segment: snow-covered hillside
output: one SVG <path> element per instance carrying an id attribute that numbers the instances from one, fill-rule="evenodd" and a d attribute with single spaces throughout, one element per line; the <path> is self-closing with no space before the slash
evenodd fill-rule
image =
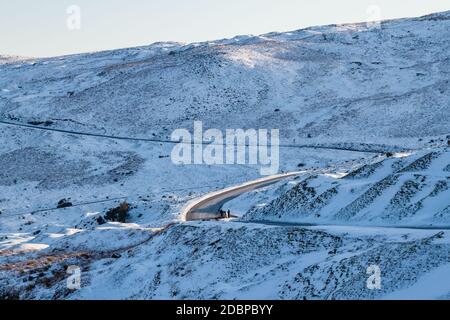
<path id="1" fill-rule="evenodd" d="M 158 43 L 150 46 L 97 53 L 3 63 L 0 68 L 0 117 L 22 122 L 37 121 L 51 121 L 50 127 L 78 129 L 91 132 L 141 136 L 154 136 L 167 138 L 174 128 L 192 127 L 193 120 L 202 120 L 207 127 L 270 128 L 283 128 L 282 135 L 287 142 L 366 142 L 386 144 L 418 144 L 417 139 L 448 134 L 450 89 L 449 81 L 450 63 L 447 53 L 450 49 L 450 13 L 446 12 L 421 18 L 383 22 L 379 28 L 362 24 L 317 27 L 285 33 L 276 33 L 189 45 L 173 43 Z"/>
<path id="2" fill-rule="evenodd" d="M 143 47 L 42 59 L 0 56 L 0 298 L 45 299 L 138 299 L 255 298 L 296 299 L 450 298 L 449 282 L 437 280 L 450 269 L 450 147 L 450 11 L 419 18 L 385 21 L 379 28 L 362 24 L 316 27 L 295 31 L 237 38 L 195 44 L 159 43 Z M 206 193 L 260 178 L 257 165 L 174 165 L 169 157 L 173 146 L 165 142 L 175 128 L 192 128 L 194 120 L 202 120 L 205 128 L 280 128 L 280 172 L 302 171 L 300 175 L 239 196 L 223 205 L 241 218 L 215 221 L 184 221 L 180 213 L 185 206 Z M 375 264 L 382 270 L 382 288 L 371 290 L 366 287 L 367 267 Z M 68 266 L 81 267 L 81 288 L 73 290 L 66 287 Z M 124 206 L 129 210 L 124 220 L 113 217 Z"/>
<path id="3" fill-rule="evenodd" d="M 290 188 L 268 202 L 267 197 L 263 198 L 265 203 L 255 204 L 244 216 L 244 220 L 264 220 L 290 222 L 376 225 L 425 226 L 450 226 L 450 153 L 449 148 L 439 149 L 435 148 L 409 154 L 403 153 L 374 157 L 370 162 L 361 164 L 356 168 L 351 168 L 349 172 L 337 172 L 309 173 L 302 176 L 297 181 L 289 182 Z M 238 198 L 233 202 L 239 202 Z"/>

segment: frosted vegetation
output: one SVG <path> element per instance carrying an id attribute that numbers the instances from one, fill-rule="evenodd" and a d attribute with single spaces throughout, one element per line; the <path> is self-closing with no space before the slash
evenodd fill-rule
<path id="1" fill-rule="evenodd" d="M 418 18 L 382 22 L 380 29 L 361 24 L 316 27 L 284 33 L 249 36 L 198 44 L 158 43 L 143 47 L 42 59 L 0 56 L 0 298 L 45 299 L 131 298 L 160 299 L 233 298 L 316 299 L 450 298 L 450 287 L 442 278 L 450 269 L 450 124 L 450 12 Z M 298 146 L 280 149 L 280 171 L 303 171 L 300 175 L 242 195 L 223 205 L 239 218 L 223 221 L 183 221 L 180 213 L 188 202 L 206 193 L 259 178 L 258 165 L 174 165 L 169 157 L 173 146 L 164 142 L 176 128 L 191 128 L 195 120 L 201 120 L 206 128 L 280 129 L 281 144 Z M 368 265 L 379 265 L 382 276 L 381 289 L 369 290 L 366 285 Z M 67 267 L 73 265 L 82 269 L 81 288 L 77 290 L 66 288 Z"/>

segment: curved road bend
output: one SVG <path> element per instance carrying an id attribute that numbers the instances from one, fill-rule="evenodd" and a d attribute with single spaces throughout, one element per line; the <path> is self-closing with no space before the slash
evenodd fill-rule
<path id="1" fill-rule="evenodd" d="M 182 212 L 182 218 L 186 221 L 215 219 L 220 218 L 219 211 L 223 205 L 225 203 L 242 194 L 274 183 L 287 178 L 301 174 L 303 171 L 294 172 L 275 175 L 266 177 L 248 182 L 243 184 L 207 194 L 204 196 L 195 200 L 187 205 Z"/>
<path id="2" fill-rule="evenodd" d="M 182 212 L 182 217 L 184 221 L 203 220 L 212 220 L 220 218 L 219 211 L 225 203 L 239 196 L 244 193 L 252 191 L 266 186 L 290 177 L 299 175 L 305 171 L 299 171 L 271 176 L 251 181 L 240 185 L 209 193 L 201 197 L 194 200 L 187 205 Z M 346 227 L 346 225 L 318 224 L 314 223 L 288 222 L 267 221 L 263 220 L 257 221 L 243 221 L 239 220 L 240 223 L 254 223 L 261 224 L 284 227 L 318 227 L 322 226 L 335 227 Z M 367 228 L 402 229 L 423 230 L 450 230 L 450 226 L 428 225 L 415 226 L 407 225 L 390 226 L 378 225 L 369 226 L 359 225 L 348 225 L 352 227 Z"/>

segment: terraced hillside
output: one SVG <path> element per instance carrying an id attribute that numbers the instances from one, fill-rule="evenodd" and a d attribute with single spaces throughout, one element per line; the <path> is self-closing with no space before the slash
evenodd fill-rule
<path id="1" fill-rule="evenodd" d="M 450 225 L 450 148 L 438 148 L 424 150 L 407 154 L 394 154 L 378 156 L 366 163 L 350 169 L 349 172 L 338 175 L 329 172 L 319 173 L 312 173 L 302 176 L 290 189 L 263 205 L 256 205 L 245 214 L 243 218 L 247 220 L 265 220 L 307 222 L 316 223 L 323 222 L 389 225 L 446 225 Z"/>

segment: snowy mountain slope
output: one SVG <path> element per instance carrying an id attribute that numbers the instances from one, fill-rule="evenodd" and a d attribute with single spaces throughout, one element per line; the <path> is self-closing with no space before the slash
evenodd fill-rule
<path id="1" fill-rule="evenodd" d="M 245 165 L 219 166 L 196 165 L 176 166 L 170 160 L 171 145 L 32 129 L 0 124 L 0 298 L 42 299 L 133 298 L 222 298 L 347 299 L 401 297 L 425 291 L 432 298 L 449 298 L 450 288 L 435 278 L 448 271 L 449 256 L 449 187 L 449 110 L 448 59 L 450 12 L 425 17 L 382 22 L 381 29 L 368 28 L 365 24 L 316 27 L 292 32 L 242 37 L 200 44 L 159 43 L 144 47 L 44 59 L 0 57 L 0 119 L 43 127 L 122 136 L 167 139 L 174 128 L 190 128 L 195 120 L 203 120 L 205 128 L 279 128 L 285 144 L 314 144 L 389 151 L 378 154 L 339 150 L 280 148 L 280 171 L 305 170 L 301 177 L 240 196 L 226 205 L 245 216 L 239 221 L 181 222 L 179 212 L 190 201 L 208 192 L 259 178 L 258 167 Z M 125 223 L 100 220 L 108 210 L 119 205 L 125 199 L 132 207 Z M 367 266 L 376 263 L 383 270 L 382 290 L 367 290 Z M 66 289 L 67 266 L 76 264 L 82 268 L 82 289 Z M 56 208 L 62 198 L 72 202 L 72 207 Z M 290 221 L 321 226 L 297 226 L 285 224 Z M 252 223 L 247 220 L 269 220 L 276 224 Z M 411 229 L 391 228 L 408 225 Z"/>
<path id="2" fill-rule="evenodd" d="M 450 177 L 448 169 L 450 165 L 450 152 L 448 148 L 419 151 L 409 154 L 394 154 L 390 157 L 380 156 L 375 158 L 370 162 L 353 169 L 349 172 L 338 175 L 327 172 L 320 174 L 310 174 L 303 177 L 286 191 L 270 199 L 264 198 L 265 204 L 256 204 L 245 213 L 243 219 L 252 221 L 259 220 L 282 221 L 314 223 L 325 223 L 379 225 L 437 225 L 450 226 L 448 211 L 450 206 Z M 235 199 L 236 204 L 241 200 Z"/>
<path id="3" fill-rule="evenodd" d="M 70 198 L 73 203 L 82 203 L 104 199 L 121 197 L 147 208 L 149 204 L 141 199 L 164 202 L 177 200 L 181 206 L 186 196 L 192 198 L 205 192 L 254 179 L 259 176 L 258 166 L 238 165 L 209 166 L 203 165 L 174 165 L 169 156 L 172 150 L 173 145 L 116 140 L 67 134 L 0 125 L 0 133 L 2 141 L 0 148 L 0 211 L 3 217 L 12 214 L 23 214 L 47 208 L 55 208 L 58 201 L 64 198 Z M 282 149 L 280 153 L 280 170 L 294 171 L 301 162 L 306 168 L 315 167 L 326 167 L 332 164 L 354 159 L 358 160 L 373 155 L 355 152 L 328 150 L 298 149 Z M 173 209 L 174 215 L 178 209 Z M 106 202 L 105 206 L 112 205 Z"/>
<path id="4" fill-rule="evenodd" d="M 307 229 L 298 227 L 273 227 L 256 224 L 246 224 L 215 222 L 174 225 L 144 244 L 122 251 L 114 256 L 105 252 L 92 255 L 69 254 L 64 256 L 58 251 L 32 259 L 37 268 L 23 268 L 23 264 L 11 257 L 0 269 L 0 273 L 10 272 L 15 276 L 4 279 L 2 289 L 6 291 L 20 293 L 22 298 L 57 299 L 97 299 L 101 298 L 126 299 L 198 299 L 240 299 L 244 298 L 277 299 L 366 299 L 381 298 L 407 289 L 425 277 L 430 271 L 435 272 L 449 265 L 449 232 L 423 231 L 403 229 L 359 229 L 328 227 Z M 64 280 L 64 265 L 85 265 L 83 283 L 81 290 L 67 290 Z M 370 264 L 379 264 L 383 271 L 382 290 L 371 290 L 366 287 L 367 276 L 366 269 Z M 438 288 L 425 292 L 430 298 L 443 298 L 450 288 Z M 48 260 L 61 262 L 48 264 Z"/>
<path id="5" fill-rule="evenodd" d="M 98 53 L 2 64 L 0 68 L 0 117 L 24 122 L 33 121 L 52 121 L 53 127 L 129 135 L 168 137 L 174 128 L 191 127 L 193 120 L 201 119 L 206 127 L 283 128 L 282 135 L 286 141 L 341 142 L 368 142 L 417 145 L 417 138 L 449 134 L 449 73 L 450 63 L 448 57 L 450 20 L 448 11 L 427 17 L 383 22 L 380 28 L 369 28 L 364 24 L 318 27 L 278 34 L 272 34 L 184 46 L 172 43 L 163 43 L 145 47 Z"/>

